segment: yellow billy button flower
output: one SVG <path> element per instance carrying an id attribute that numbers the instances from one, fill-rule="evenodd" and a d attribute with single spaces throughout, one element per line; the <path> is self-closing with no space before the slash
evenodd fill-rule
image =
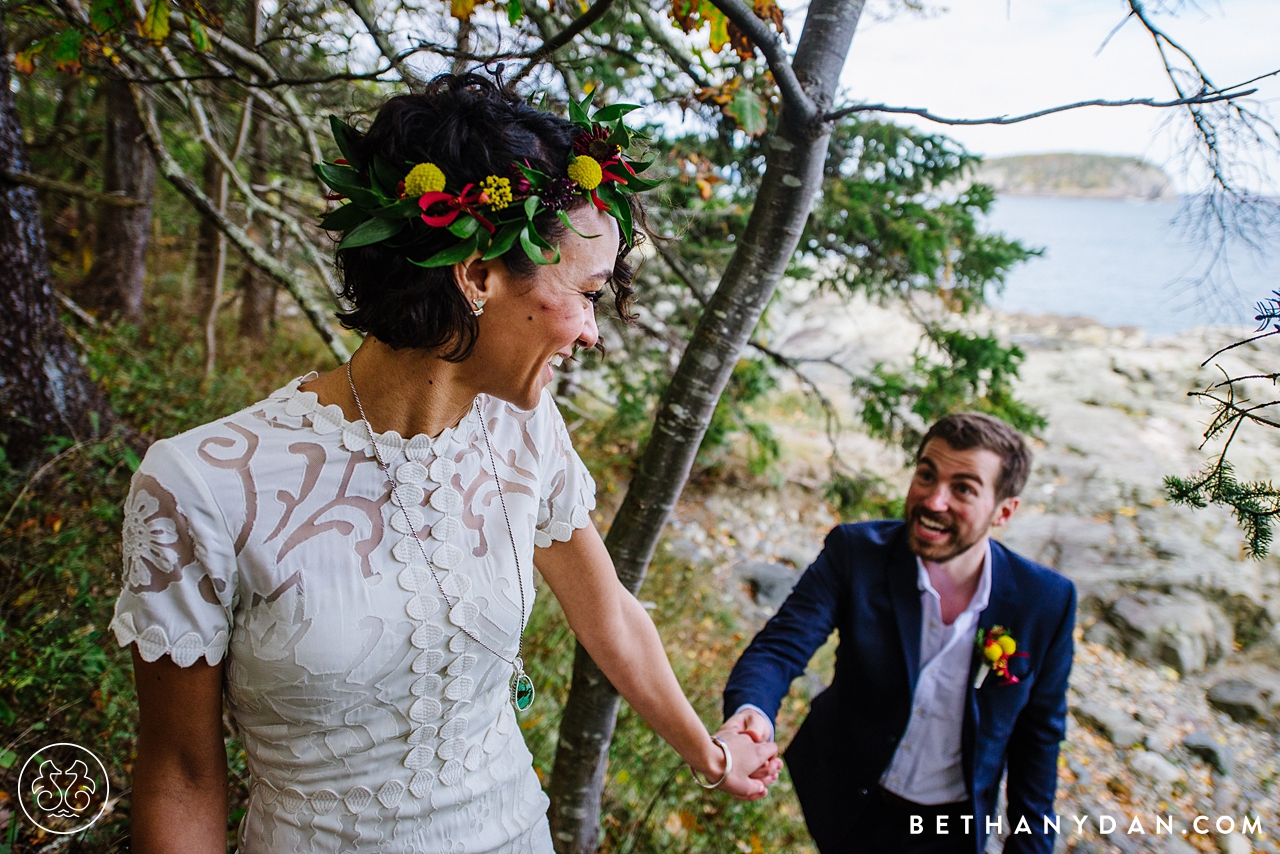
<path id="1" fill-rule="evenodd" d="M 578 155 L 569 165 L 567 169 L 568 177 L 584 190 L 593 190 L 599 186 L 603 178 L 602 169 L 598 161 L 588 155 Z"/>
<path id="2" fill-rule="evenodd" d="M 1004 654 L 1002 646 L 998 641 L 993 640 L 987 642 L 984 648 L 983 652 L 986 659 L 993 663 L 997 662 Z"/>
<path id="3" fill-rule="evenodd" d="M 404 181 L 404 192 L 406 197 L 418 197 L 427 193 L 443 191 L 446 181 L 444 174 L 435 164 L 427 162 L 418 164 L 411 169 Z"/>
<path id="4" fill-rule="evenodd" d="M 1007 635 L 1003 635 L 995 641 L 1006 655 L 1011 655 L 1015 653 L 1017 649 L 1017 645 L 1013 638 Z"/>
<path id="5" fill-rule="evenodd" d="M 491 175 L 480 182 L 480 186 L 487 198 L 487 202 L 493 211 L 501 211 L 512 203 L 513 197 L 510 181 L 508 178 Z"/>

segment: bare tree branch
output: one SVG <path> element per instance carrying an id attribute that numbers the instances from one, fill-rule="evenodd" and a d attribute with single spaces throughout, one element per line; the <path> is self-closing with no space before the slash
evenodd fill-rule
<path id="1" fill-rule="evenodd" d="M 534 3 L 530 3 L 525 11 L 545 41 L 549 41 L 555 36 L 552 27 L 553 17 L 549 11 L 541 9 Z M 576 97 L 582 90 L 580 81 L 575 71 L 565 64 L 548 57 L 550 63 L 562 77 L 570 97 Z"/>
<path id="2" fill-rule="evenodd" d="M 1088 107 L 1110 107 L 1143 106 L 1158 108 L 1168 108 L 1196 104 L 1205 104 L 1245 97 L 1255 93 L 1257 89 L 1208 93 L 1161 102 L 1151 98 L 1139 98 L 1123 100 L 1094 99 L 1052 107 L 1021 115 L 980 118 L 951 118 L 939 116 L 926 109 L 878 104 L 853 105 L 825 114 L 821 119 L 825 121 L 834 121 L 849 115 L 865 112 L 876 112 L 914 115 L 939 124 L 956 125 L 1004 125 L 1022 122 L 1061 112 Z"/>
<path id="3" fill-rule="evenodd" d="M 703 293 L 702 288 L 696 283 L 693 271 L 689 269 L 686 263 L 664 239 L 656 238 L 649 242 L 661 256 L 668 266 L 693 294 L 696 300 L 705 308 L 708 303 L 709 297 Z"/>
<path id="4" fill-rule="evenodd" d="M 188 200 L 197 211 L 215 224 L 237 247 L 249 262 L 286 287 L 339 364 L 351 357 L 347 347 L 329 321 L 329 312 L 319 300 L 301 273 L 288 267 L 255 243 L 244 230 L 230 221 L 183 170 L 166 147 L 155 114 L 154 105 L 141 86 L 130 86 L 139 115 L 143 121 L 149 143 L 161 172 L 173 187 Z"/>
<path id="5" fill-rule="evenodd" d="M 320 85 L 333 82 L 366 80 L 384 82 L 381 77 L 395 69 L 389 66 L 370 72 L 355 72 L 335 73 L 319 77 L 307 77 L 301 78 L 279 77 L 266 81 L 243 77 L 233 72 L 223 73 L 173 75 L 162 75 L 154 77 L 139 77 L 129 78 L 128 82 L 150 85 L 174 83 L 211 81 L 220 82 L 233 82 L 248 88 L 268 90 L 284 87 Z"/>
<path id="6" fill-rule="evenodd" d="M 533 51 L 529 60 L 512 79 L 511 83 L 517 83 L 525 78 L 533 68 L 560 49 L 568 44 L 578 35 L 600 20 L 613 4 L 615 0 L 596 0 L 584 13 L 574 20 L 565 28 L 550 38 L 546 39 L 542 45 Z"/>
<path id="7" fill-rule="evenodd" d="M 97 192 L 73 183 L 58 180 L 27 172 L 6 172 L 0 173 L 0 177 L 14 183 L 72 196 L 115 207 L 128 208 L 137 207 L 149 204 L 149 200 L 141 200 L 114 193 L 105 193 Z"/>
<path id="8" fill-rule="evenodd" d="M 818 401 L 824 412 L 825 420 L 825 430 L 833 460 L 839 458 L 838 445 L 838 438 L 841 427 L 837 409 L 833 403 L 824 393 L 816 382 L 799 369 L 799 362 L 812 360 L 803 360 L 793 358 L 771 349 L 756 339 L 749 341 L 749 345 L 771 359 L 776 365 L 791 372 L 806 389 L 808 394 Z"/>
<path id="9" fill-rule="evenodd" d="M 249 184 L 236 168 L 232 159 L 213 135 L 203 101 L 190 84 L 182 84 L 179 88 L 195 123 L 197 135 L 209 153 L 217 159 L 225 174 L 234 184 L 246 207 L 249 217 L 259 212 L 281 224 L 295 239 L 304 255 L 322 280 L 330 293 L 336 293 L 328 262 L 320 257 L 312 241 L 306 236 L 297 220 L 277 207 L 265 203 L 256 196 Z M 161 47 L 159 51 L 169 67 L 176 70 L 178 66 L 177 60 L 167 47 Z M 145 59 L 136 55 L 134 60 L 145 63 Z"/>
<path id="10" fill-rule="evenodd" d="M 346 5 L 355 13 L 375 42 L 384 58 L 395 68 L 408 88 L 414 92 L 423 92 L 426 87 L 426 80 L 406 62 L 406 58 L 396 51 L 387 34 L 379 27 L 375 13 L 370 7 L 368 0 L 345 0 Z"/>
<path id="11" fill-rule="evenodd" d="M 638 0 L 630 5 L 640 18 L 645 30 L 656 46 L 660 48 L 693 82 L 699 88 L 707 86 L 706 77 L 697 68 L 698 62 L 690 52 L 672 37 L 671 29 L 658 20 L 644 0 Z"/>
<path id="12" fill-rule="evenodd" d="M 1208 173 L 1209 187 L 1195 195 L 1180 218 L 1189 235 L 1206 246 L 1203 273 L 1187 278 L 1196 289 L 1208 286 L 1207 296 L 1218 297 L 1224 280 L 1229 285 L 1228 255 L 1231 243 L 1238 242 L 1259 253 L 1274 240 L 1274 230 L 1280 222 L 1280 203 L 1258 194 L 1269 178 L 1256 154 L 1262 158 L 1280 156 L 1280 131 L 1259 107 L 1236 98 L 1185 104 L 1192 139 L 1180 147 L 1184 170 L 1193 173 L 1197 165 Z M 1190 53 L 1155 23 L 1142 0 L 1127 0 L 1131 15 L 1142 24 L 1152 39 L 1176 94 L 1183 99 L 1195 94 L 1225 94 L 1257 80 L 1278 75 L 1280 71 L 1271 71 L 1236 87 L 1219 88 Z"/>
<path id="13" fill-rule="evenodd" d="M 254 50 L 250 50 L 215 30 L 209 30 L 208 34 L 212 43 L 244 66 L 260 74 L 267 81 L 278 78 L 275 68 L 263 57 Z M 279 99 L 280 103 L 306 142 L 308 151 L 314 162 L 320 162 L 323 158 L 315 133 L 315 128 L 291 88 L 285 87 Z M 276 106 L 275 98 L 268 98 L 265 102 Z M 214 60 L 206 54 L 206 61 L 212 64 Z"/>

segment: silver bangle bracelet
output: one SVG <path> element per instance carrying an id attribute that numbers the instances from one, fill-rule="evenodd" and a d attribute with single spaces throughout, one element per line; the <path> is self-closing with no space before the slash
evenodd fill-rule
<path id="1" fill-rule="evenodd" d="M 702 787 L 706 789 L 715 789 L 720 787 L 728 778 L 732 770 L 732 756 L 727 746 L 723 740 L 717 736 L 711 736 L 711 740 L 717 744 L 723 751 L 725 758 L 725 769 L 721 778 L 717 781 L 713 783 L 703 782 L 695 768 L 690 764 L 690 769 L 696 782 Z"/>

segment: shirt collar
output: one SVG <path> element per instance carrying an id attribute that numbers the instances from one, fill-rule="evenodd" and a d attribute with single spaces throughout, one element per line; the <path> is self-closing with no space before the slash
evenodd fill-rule
<path id="1" fill-rule="evenodd" d="M 991 568 L 992 558 L 990 537 L 986 537 L 985 550 L 982 568 L 978 586 L 965 613 L 979 613 L 985 609 L 989 603 L 992 572 Z M 927 570 L 922 560 L 917 555 L 917 586 L 920 591 L 932 593 L 936 598 L 938 594 L 932 584 Z"/>

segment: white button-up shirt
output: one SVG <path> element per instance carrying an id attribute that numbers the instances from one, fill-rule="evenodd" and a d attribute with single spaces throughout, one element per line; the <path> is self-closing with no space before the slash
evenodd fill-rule
<path id="1" fill-rule="evenodd" d="M 908 800 L 925 805 L 947 804 L 965 800 L 968 795 L 962 768 L 961 734 L 975 634 L 981 612 L 988 606 L 991 584 L 991 555 L 989 540 L 978 586 L 967 608 L 949 626 L 942 622 L 940 596 L 933 586 L 923 562 L 917 557 L 918 587 L 921 592 L 922 616 L 919 672 L 908 726 L 880 782 L 884 788 Z"/>

